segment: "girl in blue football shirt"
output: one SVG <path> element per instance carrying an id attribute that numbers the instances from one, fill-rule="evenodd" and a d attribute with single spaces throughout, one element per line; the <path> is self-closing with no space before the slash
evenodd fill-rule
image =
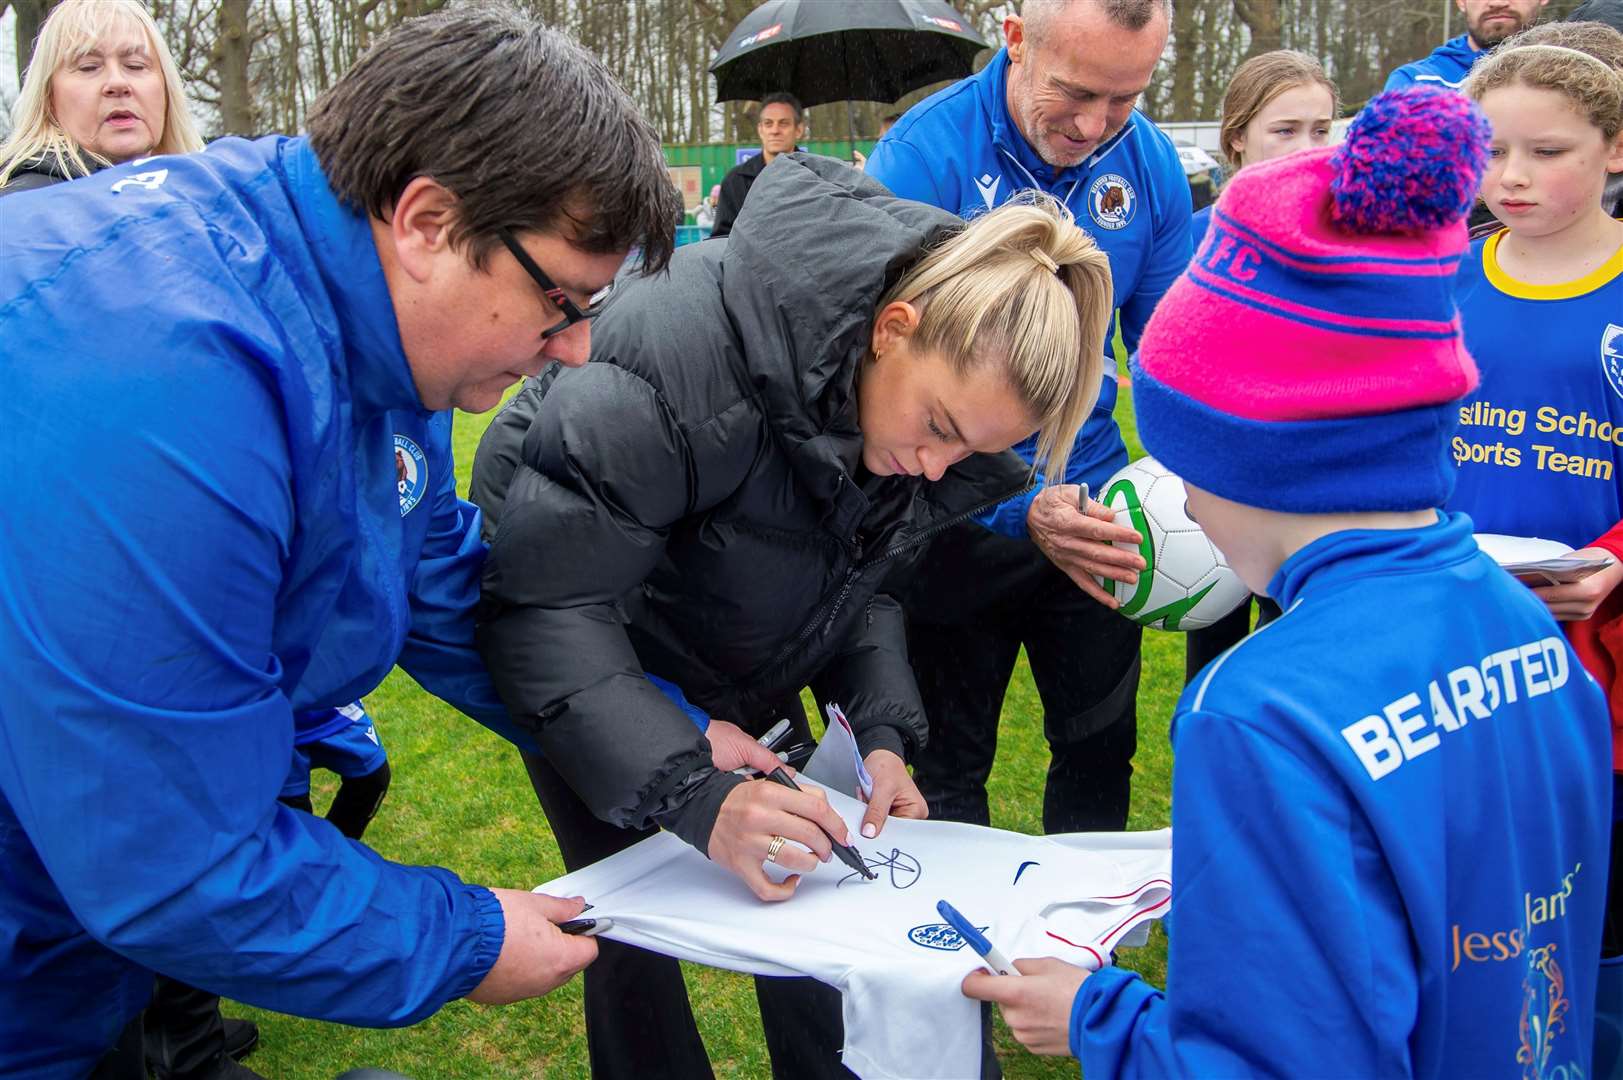
<path id="1" fill-rule="evenodd" d="M 1456 281 L 1466 344 L 1481 372 L 1480 386 L 1461 406 L 1460 425 L 1450 444 L 1460 474 L 1449 508 L 1468 512 L 1478 531 L 1556 539 L 1590 556 L 1610 556 L 1611 566 L 1577 582 L 1535 586 L 1533 590 L 1566 627 L 1581 660 L 1609 692 L 1614 770 L 1623 767 L 1623 687 L 1618 678 L 1623 647 L 1623 405 L 1623 221 L 1613 220 L 1602 203 L 1606 182 L 1623 171 L 1623 35 L 1599 22 L 1550 24 L 1521 34 L 1476 68 L 1465 87 L 1493 124 L 1490 160 L 1479 194 L 1503 227 L 1473 242 Z M 1613 867 L 1607 907 L 1598 998 L 1595 1075 L 1612 1075 L 1623 1027 L 1623 840 L 1614 785 Z"/>
<path id="2" fill-rule="evenodd" d="M 1554 24 L 1520 36 L 1475 72 L 1466 87 L 1493 124 L 1493 142 L 1480 196 L 1504 227 L 1474 243 L 1461 268 L 1456 290 L 1468 349 L 1481 369 L 1482 385 L 1463 404 L 1451 452 L 1461 472 L 1450 507 L 1470 513 L 1479 531 L 1556 539 L 1589 554 L 1623 556 L 1623 536 L 1613 535 L 1623 514 L 1623 290 L 1623 222 L 1608 217 L 1601 200 L 1607 177 L 1623 168 L 1623 35 L 1599 24 Z M 1623 561 L 1579 583 L 1536 589 L 1559 620 L 1587 620 L 1623 579 Z"/>

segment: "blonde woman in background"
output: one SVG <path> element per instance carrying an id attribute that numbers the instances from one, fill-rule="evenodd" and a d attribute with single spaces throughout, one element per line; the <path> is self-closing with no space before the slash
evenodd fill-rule
<path id="1" fill-rule="evenodd" d="M 0 148 L 0 195 L 29 190 L 85 176 L 105 167 L 152 154 L 190 153 L 202 148 L 173 59 L 148 11 L 134 0 L 66 0 L 53 11 L 42 28 L 14 110 L 12 134 Z"/>

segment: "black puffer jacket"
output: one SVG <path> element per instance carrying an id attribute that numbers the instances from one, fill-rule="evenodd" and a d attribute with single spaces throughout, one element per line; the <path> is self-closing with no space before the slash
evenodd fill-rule
<path id="1" fill-rule="evenodd" d="M 77 178 L 55 155 L 46 155 L 19 165 L 0 189 L 0 196 L 47 187 Z M 87 155 L 88 160 L 92 163 L 92 171 L 99 171 L 103 166 Z"/>
<path id="2" fill-rule="evenodd" d="M 943 211 L 900 199 L 839 162 L 797 154 L 779 156 L 757 181 L 732 236 L 680 249 L 666 275 L 621 284 L 593 329 L 592 363 L 578 370 L 554 367 L 527 385 L 492 423 L 475 458 L 472 496 L 487 514 L 491 549 L 478 640 L 497 687 L 518 722 L 536 729 L 543 752 L 598 817 L 626 827 L 656 821 L 704 851 L 721 801 L 739 780 L 714 771 L 703 734 L 645 678 L 644 670 L 673 681 L 710 714 L 755 731 L 773 722 L 772 708 L 803 686 L 846 707 L 864 753 L 883 746 L 907 756 L 928 731 L 906 656 L 901 611 L 880 589 L 888 573 L 948 525 L 1024 489 L 1028 470 L 1013 454 L 972 456 L 935 485 L 910 477 L 873 478 L 862 469 L 854 383 L 877 299 L 924 248 L 963 224 Z"/>

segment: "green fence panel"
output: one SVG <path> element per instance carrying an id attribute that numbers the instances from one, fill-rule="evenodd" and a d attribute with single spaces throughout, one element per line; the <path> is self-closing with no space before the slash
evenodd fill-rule
<path id="1" fill-rule="evenodd" d="M 756 144 L 707 143 L 703 144 L 667 144 L 663 147 L 666 163 L 671 166 L 699 165 L 702 170 L 702 191 L 707 192 L 740 162 L 736 153 L 741 149 L 759 149 Z M 804 147 L 811 152 L 848 160 L 851 145 L 864 154 L 870 153 L 876 139 L 858 138 L 853 144 L 844 139 L 826 139 L 810 140 Z"/>

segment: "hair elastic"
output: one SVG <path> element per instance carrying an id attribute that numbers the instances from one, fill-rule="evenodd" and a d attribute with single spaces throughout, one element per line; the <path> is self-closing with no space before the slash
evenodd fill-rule
<path id="1" fill-rule="evenodd" d="M 1510 56 L 1530 50 L 1552 51 L 1575 56 L 1598 66 L 1618 79 L 1623 80 L 1623 71 L 1615 67 L 1603 59 L 1585 51 L 1567 46 L 1545 43 L 1532 43 L 1513 46 L 1498 56 Z"/>

